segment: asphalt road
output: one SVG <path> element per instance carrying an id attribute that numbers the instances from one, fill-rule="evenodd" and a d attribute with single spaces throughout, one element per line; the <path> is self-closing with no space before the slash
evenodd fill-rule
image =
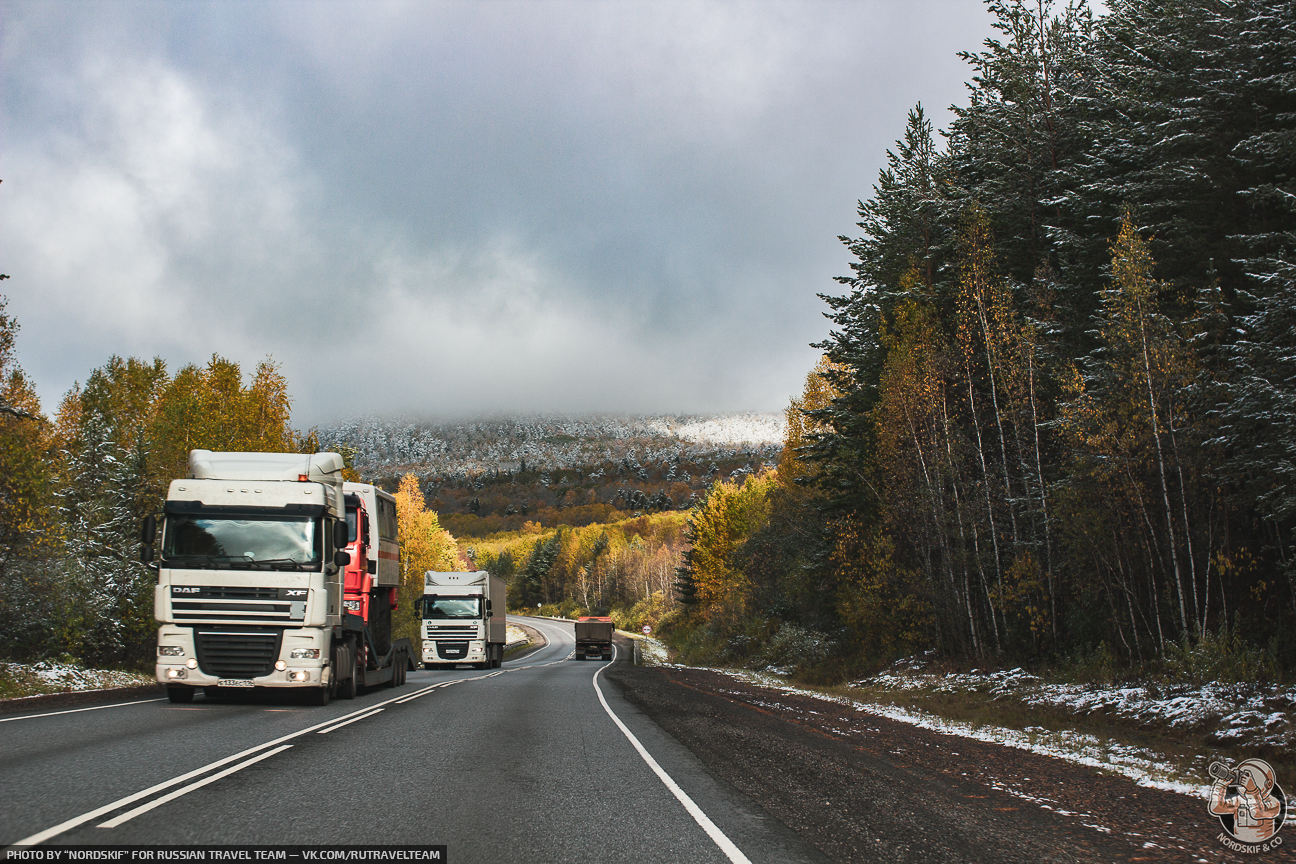
<path id="1" fill-rule="evenodd" d="M 709 772 L 693 755 L 626 700 L 598 672 L 609 664 L 573 660 L 571 625 L 526 618 L 549 639 L 549 646 L 494 670 L 412 671 L 404 688 L 381 688 L 323 707 L 308 707 L 288 699 L 258 697 L 174 705 L 160 698 L 0 717 L 0 847 L 16 843 L 95 844 L 445 844 L 450 862 L 625 862 L 824 861 L 821 855 L 740 792 Z"/>

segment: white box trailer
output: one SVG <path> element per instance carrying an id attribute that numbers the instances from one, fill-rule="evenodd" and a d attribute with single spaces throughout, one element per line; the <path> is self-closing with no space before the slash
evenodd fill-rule
<path id="1" fill-rule="evenodd" d="M 418 613 L 422 621 L 422 660 L 425 669 L 471 663 L 478 668 L 497 668 L 501 665 L 506 641 L 506 588 L 504 580 L 485 571 L 461 572 L 426 571 L 423 603 Z"/>
<path id="2" fill-rule="evenodd" d="M 158 570 L 153 611 L 159 624 L 156 675 L 173 702 L 189 702 L 200 688 L 208 694 L 252 688 L 288 688 L 301 690 L 323 705 L 335 694 L 349 699 L 362 686 L 402 684 L 415 652 L 409 639 L 400 639 L 376 650 L 364 617 L 349 612 L 345 603 L 345 570 L 353 565 L 348 547 L 368 559 L 368 553 L 349 539 L 341 456 L 335 453 L 297 454 L 192 450 L 189 477 L 171 482 L 160 523 L 154 515 L 147 518 L 142 535 L 142 558 Z"/>

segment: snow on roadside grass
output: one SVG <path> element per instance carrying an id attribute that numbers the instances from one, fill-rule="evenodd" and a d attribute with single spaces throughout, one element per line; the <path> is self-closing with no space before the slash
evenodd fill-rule
<path id="1" fill-rule="evenodd" d="M 649 666 L 658 666 L 669 665 L 668 650 L 664 644 L 658 640 L 648 636 L 636 637 L 640 647 L 642 665 Z"/>
<path id="2" fill-rule="evenodd" d="M 0 694 L 7 698 L 17 698 L 27 696 L 54 693 L 110 689 L 155 683 L 155 679 L 149 675 L 120 671 L 87 669 L 75 664 L 44 661 L 36 664 L 0 663 Z"/>
<path id="3" fill-rule="evenodd" d="M 875 676 L 855 682 L 851 686 L 903 692 L 921 691 L 928 693 L 984 692 L 996 699 L 1014 699 L 1028 706 L 1060 708 L 1076 714 L 1106 713 L 1144 724 L 1182 729 L 1197 728 L 1210 730 L 1215 738 L 1228 744 L 1296 746 L 1296 688 L 1256 684 L 1144 684 L 1117 686 L 1049 683 L 1018 668 L 1006 671 L 935 674 L 922 674 L 922 658 L 910 658 Z"/>
<path id="4" fill-rule="evenodd" d="M 928 712 L 857 700 L 846 696 L 825 693 L 796 686 L 782 678 L 766 672 L 714 668 L 705 670 L 725 675 L 745 683 L 852 707 L 856 710 L 948 735 L 983 741 L 1048 756 L 1126 776 L 1140 785 L 1197 797 L 1208 795 L 1210 787 L 1197 781 L 1198 772 L 1171 764 L 1166 757 L 1148 750 L 1070 730 L 1052 731 L 1039 727 L 1017 730 L 985 724 L 975 724 L 943 718 Z M 675 668 L 699 668 L 679 666 Z"/>

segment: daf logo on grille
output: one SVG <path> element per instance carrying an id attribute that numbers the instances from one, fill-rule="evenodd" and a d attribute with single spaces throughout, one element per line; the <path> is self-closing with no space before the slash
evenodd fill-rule
<path id="1" fill-rule="evenodd" d="M 196 594 L 201 593 L 201 588 L 197 587 L 172 586 L 172 594 Z"/>

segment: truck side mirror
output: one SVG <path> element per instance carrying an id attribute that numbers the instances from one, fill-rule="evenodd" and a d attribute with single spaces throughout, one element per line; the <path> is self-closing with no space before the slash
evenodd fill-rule
<path id="1" fill-rule="evenodd" d="M 347 567 L 351 562 L 351 557 L 349 553 L 340 549 L 334 553 L 333 563 L 339 567 Z"/>
<path id="2" fill-rule="evenodd" d="M 422 612 L 423 610 L 423 605 L 421 601 L 415 601 L 413 607 L 414 617 L 418 620 L 422 620 L 423 616 Z"/>
<path id="3" fill-rule="evenodd" d="M 333 523 L 333 545 L 339 548 L 344 547 L 348 544 L 349 538 L 349 530 L 346 522 L 342 520 L 338 520 Z"/>
<path id="4" fill-rule="evenodd" d="M 140 541 L 147 546 L 152 544 L 156 536 L 157 520 L 155 515 L 151 514 L 144 518 L 141 530 Z"/>
<path id="5" fill-rule="evenodd" d="M 492 611 L 492 604 L 489 598 L 485 602 L 485 609 L 487 616 L 490 616 Z"/>
<path id="6" fill-rule="evenodd" d="M 140 561 L 147 564 L 152 561 L 154 557 L 154 547 L 150 544 L 146 544 L 141 547 L 140 554 Z"/>

